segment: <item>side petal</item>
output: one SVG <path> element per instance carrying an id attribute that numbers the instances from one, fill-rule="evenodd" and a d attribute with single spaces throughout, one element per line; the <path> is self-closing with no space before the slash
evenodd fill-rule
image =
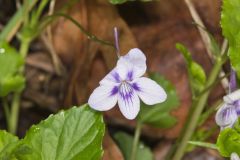
<path id="1" fill-rule="evenodd" d="M 100 85 L 100 86 L 96 88 L 90 96 L 88 102 L 89 106 L 94 109 L 100 111 L 104 111 L 108 110 L 112 108 L 116 105 L 117 101 L 118 90 L 118 86 L 102 85 Z"/>
<path id="2" fill-rule="evenodd" d="M 167 99 L 167 95 L 164 89 L 154 81 L 150 79 L 145 77 L 143 77 L 136 79 L 132 84 L 132 86 L 137 93 L 141 100 L 146 104 L 151 105 L 163 102 Z"/>
<path id="3" fill-rule="evenodd" d="M 135 118 L 137 115 L 140 109 L 140 102 L 139 98 L 133 89 L 129 88 L 125 88 L 128 87 L 132 87 L 130 86 L 121 86 L 119 90 L 118 100 L 118 104 L 121 112 L 126 118 L 131 120 Z"/>
<path id="4" fill-rule="evenodd" d="M 101 85 L 114 85 L 116 83 L 120 83 L 121 81 L 120 75 L 118 73 L 115 67 L 114 69 L 111 70 L 113 71 L 109 71 L 111 72 L 107 74 L 99 83 Z"/>
<path id="5" fill-rule="evenodd" d="M 232 127 L 234 124 L 238 117 L 234 107 L 230 105 L 230 106 L 226 104 L 224 104 L 217 112 L 215 118 L 216 123 L 222 128 L 228 127 Z"/>

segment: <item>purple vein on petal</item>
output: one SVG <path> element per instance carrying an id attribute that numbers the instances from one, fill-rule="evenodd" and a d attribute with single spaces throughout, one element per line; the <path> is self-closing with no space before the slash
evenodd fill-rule
<path id="1" fill-rule="evenodd" d="M 118 90 L 118 86 L 114 86 L 111 91 L 110 94 L 110 96 L 113 96 L 117 94 L 119 89 Z"/>
<path id="2" fill-rule="evenodd" d="M 127 79 L 128 81 L 132 81 L 133 79 L 133 71 L 129 71 L 127 74 Z"/>
<path id="3" fill-rule="evenodd" d="M 121 79 L 120 81 L 120 77 L 118 73 L 117 72 L 113 72 L 112 75 L 114 79 L 117 83 L 120 83 Z"/>
<path id="4" fill-rule="evenodd" d="M 131 85 L 133 89 L 137 91 L 141 91 L 141 90 L 140 86 L 136 83 L 134 83 Z"/>
<path id="5" fill-rule="evenodd" d="M 132 104 L 133 103 L 132 99 L 133 95 L 133 91 L 132 87 L 127 83 L 125 82 L 121 84 L 120 88 L 119 93 L 123 100 L 124 100 L 125 104 L 128 103 L 130 103 L 130 100 Z"/>

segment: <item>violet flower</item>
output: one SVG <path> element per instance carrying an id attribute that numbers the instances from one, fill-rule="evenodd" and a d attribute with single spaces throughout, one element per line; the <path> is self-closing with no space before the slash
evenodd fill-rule
<path id="1" fill-rule="evenodd" d="M 134 119 L 137 115 L 140 109 L 140 99 L 145 103 L 149 105 L 160 103 L 165 101 L 167 97 L 166 93 L 163 88 L 154 81 L 146 77 L 142 77 L 146 71 L 147 66 L 146 65 L 146 58 L 142 51 L 138 48 L 134 48 L 129 51 L 127 55 L 119 57 L 119 59 L 115 68 L 100 81 L 100 86 L 96 88 L 90 96 L 88 103 L 90 107 L 96 110 L 100 111 L 104 111 L 109 110 L 115 106 L 117 102 L 121 112 L 127 119 Z"/>
<path id="2" fill-rule="evenodd" d="M 240 90 L 237 90 L 236 73 L 232 70 L 230 79 L 229 90 L 230 93 L 222 98 L 224 102 L 218 111 L 215 117 L 216 123 L 223 129 L 227 127 L 233 127 L 234 124 L 240 115 Z"/>

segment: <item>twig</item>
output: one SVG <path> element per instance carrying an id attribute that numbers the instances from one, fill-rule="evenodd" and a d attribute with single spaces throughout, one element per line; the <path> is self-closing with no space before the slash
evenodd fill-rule
<path id="1" fill-rule="evenodd" d="M 191 0 L 185 0 L 185 2 L 188 8 L 193 19 L 197 24 L 201 26 L 202 27 L 197 27 L 198 29 L 204 44 L 206 49 L 209 56 L 212 61 L 214 60 L 214 57 L 211 51 L 211 42 L 210 38 L 208 34 L 203 28 L 206 28 L 198 13 L 195 8 L 193 2 L 192 4 Z M 221 83 L 226 92 L 228 91 L 228 87 L 229 83 L 227 78 L 223 78 L 225 79 L 222 79 Z M 221 50 L 221 54 L 225 53 L 227 46 L 227 42 L 228 41 L 224 40 Z M 224 77 L 225 76 L 225 72 L 222 70 L 221 69 L 220 76 L 220 77 Z"/>
<path id="2" fill-rule="evenodd" d="M 57 55 L 57 54 L 52 44 L 49 39 L 48 39 L 44 33 L 41 36 L 41 38 L 44 44 L 48 50 L 52 58 L 53 64 L 55 70 L 58 75 L 64 75 L 65 71 L 66 71 L 64 67 L 64 66 L 61 61 Z"/>

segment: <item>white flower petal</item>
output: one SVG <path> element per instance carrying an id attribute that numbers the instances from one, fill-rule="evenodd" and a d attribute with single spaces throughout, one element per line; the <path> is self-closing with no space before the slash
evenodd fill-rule
<path id="1" fill-rule="evenodd" d="M 240 159 L 237 153 L 233 152 L 235 153 L 231 153 L 231 158 L 229 159 L 234 160 L 240 160 Z"/>
<path id="2" fill-rule="evenodd" d="M 118 74 L 116 68 L 114 68 L 111 72 L 106 75 L 99 83 L 101 85 L 115 85 L 116 83 L 120 83 L 121 81 L 120 75 Z"/>
<path id="3" fill-rule="evenodd" d="M 138 72 L 142 72 L 141 74 L 143 75 L 146 71 L 146 57 L 143 52 L 139 49 L 137 48 L 133 48 L 135 49 L 131 49 L 128 53 L 128 54 L 124 56 L 123 55 L 124 59 L 128 59 L 134 66 L 135 67 L 140 71 Z"/>
<path id="4" fill-rule="evenodd" d="M 237 90 L 223 97 L 224 102 L 231 104 L 232 103 L 235 101 L 240 99 L 240 89 Z"/>
<path id="5" fill-rule="evenodd" d="M 117 71 L 122 79 L 123 80 L 130 80 L 130 81 L 143 75 L 146 71 L 146 58 L 144 54 L 139 49 L 135 48 L 130 50 L 127 55 L 120 57 L 117 63 Z"/>
<path id="6" fill-rule="evenodd" d="M 222 128 L 228 127 L 232 127 L 237 119 L 238 117 L 236 112 L 234 106 L 229 105 L 225 104 L 223 104 L 223 105 L 217 112 L 215 118 L 216 123 Z"/>
<path id="7" fill-rule="evenodd" d="M 94 109 L 100 111 L 104 111 L 108 110 L 112 108 L 116 105 L 117 101 L 118 90 L 118 86 L 102 85 L 100 85 L 100 86 L 96 88 L 90 96 L 88 102 L 89 106 Z"/>
<path id="8" fill-rule="evenodd" d="M 133 87 L 136 91 L 141 100 L 146 104 L 151 105 L 163 102 L 167 99 L 167 95 L 163 88 L 154 81 L 150 79 L 145 77 L 141 77 L 141 78 L 136 79 L 132 84 Z"/>
<path id="9" fill-rule="evenodd" d="M 125 83 L 126 84 L 122 84 L 119 90 L 118 100 L 118 104 L 121 112 L 127 119 L 134 119 L 137 115 L 140 109 L 140 102 L 139 98 L 136 93 L 131 87 L 130 85 Z"/>

